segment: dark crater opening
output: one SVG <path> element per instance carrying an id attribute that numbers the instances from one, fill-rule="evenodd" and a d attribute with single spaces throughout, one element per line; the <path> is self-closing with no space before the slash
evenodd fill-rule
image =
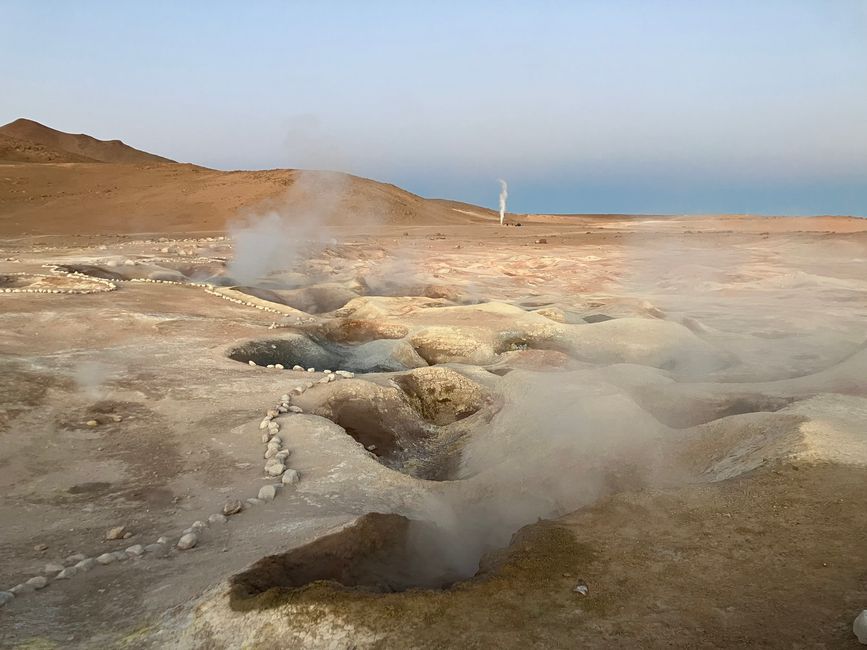
<path id="1" fill-rule="evenodd" d="M 125 280 L 126 276 L 120 273 L 108 270 L 98 266 L 92 265 L 56 265 L 58 270 L 68 273 L 78 273 L 97 278 L 109 280 Z"/>
<path id="2" fill-rule="evenodd" d="M 280 364 L 289 370 L 296 365 L 306 368 L 342 370 L 358 373 L 392 372 L 408 369 L 389 354 L 390 350 L 386 345 L 376 345 L 379 341 L 368 342 L 367 346 L 336 343 L 323 337 L 310 337 L 302 335 L 292 339 L 274 339 L 246 342 L 229 350 L 227 355 L 230 359 L 244 363 L 251 361 L 260 366 L 264 366 Z"/>
<path id="3" fill-rule="evenodd" d="M 383 387 L 365 381 L 339 388 L 312 412 L 330 419 L 371 452 L 387 467 L 424 480 L 451 480 L 457 478 L 464 439 L 475 423 L 459 423 L 478 412 L 490 401 L 488 395 L 479 385 L 453 370 L 446 368 L 419 368 L 394 379 L 395 387 Z"/>
<path id="4" fill-rule="evenodd" d="M 264 557 L 243 572 L 232 577 L 230 583 L 230 605 L 237 610 L 263 608 L 276 603 L 288 592 L 319 582 L 334 588 L 374 593 L 393 593 L 415 588 L 432 589 L 445 588 L 464 577 L 426 558 L 422 552 L 425 538 L 436 534 L 432 526 L 395 514 L 368 513 L 343 529 L 285 553 Z"/>

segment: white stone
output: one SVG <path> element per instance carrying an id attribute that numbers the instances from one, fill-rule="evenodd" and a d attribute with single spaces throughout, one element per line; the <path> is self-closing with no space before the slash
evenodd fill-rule
<path id="1" fill-rule="evenodd" d="M 187 550 L 192 548 L 196 546 L 198 542 L 198 536 L 194 533 L 189 533 L 182 536 L 178 542 L 176 547 L 182 550 Z"/>
<path id="2" fill-rule="evenodd" d="M 94 567 L 96 563 L 96 560 L 92 558 L 85 558 L 74 565 L 75 568 L 80 571 L 88 571 Z"/>
<path id="3" fill-rule="evenodd" d="M 202 520 L 198 520 L 194 522 L 193 523 L 191 527 L 194 529 L 197 529 L 206 528 L 207 524 L 203 521 Z"/>
<path id="4" fill-rule="evenodd" d="M 262 502 L 259 498 L 253 497 L 251 497 L 246 499 L 246 501 L 249 505 L 253 506 L 261 504 Z"/>
<path id="5" fill-rule="evenodd" d="M 300 480 L 300 476 L 297 470 L 291 469 L 287 469 L 282 476 L 281 480 L 284 485 L 297 484 Z"/>
<path id="6" fill-rule="evenodd" d="M 138 557 L 144 554 L 144 549 L 142 545 L 139 544 L 131 546 L 124 550 L 129 556 L 134 557 Z"/>
<path id="7" fill-rule="evenodd" d="M 284 370 L 285 369 L 283 365 L 278 363 L 274 365 L 275 369 L 282 370 Z"/>
<path id="8" fill-rule="evenodd" d="M 289 407 L 289 411 L 292 413 L 298 414 L 303 413 L 303 410 L 299 407 L 295 405 Z"/>
<path id="9" fill-rule="evenodd" d="M 67 567 L 56 576 L 58 580 L 71 578 L 80 572 L 79 570 L 73 566 L 74 567 Z"/>
<path id="10" fill-rule="evenodd" d="M 265 471 L 268 475 L 276 477 L 281 475 L 286 469 L 284 463 L 275 459 L 271 459 L 265 467 Z"/>
<path id="11" fill-rule="evenodd" d="M 289 450 L 284 449 L 277 452 L 276 453 L 274 457 L 280 460 L 283 460 L 285 465 L 285 459 L 289 457 L 291 453 Z"/>
<path id="12" fill-rule="evenodd" d="M 166 536 L 162 536 L 160 537 L 159 537 L 156 543 L 163 544 L 168 544 L 170 539 Z"/>
<path id="13" fill-rule="evenodd" d="M 113 563 L 116 559 L 114 553 L 104 553 L 96 558 L 96 562 L 103 565 L 107 565 Z"/>
<path id="14" fill-rule="evenodd" d="M 332 373 L 332 371 L 330 369 L 326 369 L 322 372 L 327 375 L 333 374 Z"/>
<path id="15" fill-rule="evenodd" d="M 213 524 L 220 523 L 225 523 L 227 520 L 226 516 L 220 513 L 215 513 L 208 516 L 208 521 Z"/>
<path id="16" fill-rule="evenodd" d="M 306 389 L 303 387 L 299 386 L 292 388 L 292 393 L 296 395 L 300 395 L 304 393 Z"/>
<path id="17" fill-rule="evenodd" d="M 354 378 L 354 373 L 347 371 L 342 370 L 338 370 L 334 373 L 342 377 L 347 378 Z"/>
<path id="18" fill-rule="evenodd" d="M 262 430 L 266 429 L 271 421 L 270 418 L 265 418 L 260 422 L 259 429 Z"/>
<path id="19" fill-rule="evenodd" d="M 313 367 L 307 369 L 308 374 L 309 373 L 313 373 L 315 372 L 315 368 L 311 368 Z"/>
<path id="20" fill-rule="evenodd" d="M 48 580 L 43 576 L 36 576 L 27 580 L 25 584 L 30 586 L 37 590 L 43 588 L 48 585 Z"/>
<path id="21" fill-rule="evenodd" d="M 262 501 L 271 501 L 275 499 L 276 493 L 276 487 L 273 485 L 266 485 L 261 487 L 258 493 L 258 499 Z"/>
<path id="22" fill-rule="evenodd" d="M 44 573 L 50 574 L 51 573 L 57 573 L 63 570 L 63 565 L 55 563 L 48 563 L 44 569 Z"/>
<path id="23" fill-rule="evenodd" d="M 155 543 L 154 544 L 150 544 L 144 547 L 145 552 L 152 554 L 158 557 L 161 557 L 166 554 L 168 550 L 165 544 Z"/>
<path id="24" fill-rule="evenodd" d="M 302 371 L 305 369 L 299 365 L 294 365 L 292 368 L 293 371 Z"/>
<path id="25" fill-rule="evenodd" d="M 249 360 L 248 363 L 251 366 L 255 366 L 257 365 L 255 361 L 251 360 Z"/>
<path id="26" fill-rule="evenodd" d="M 854 620 L 852 628 L 855 635 L 860 643 L 867 646 L 867 609 L 865 609 Z"/>

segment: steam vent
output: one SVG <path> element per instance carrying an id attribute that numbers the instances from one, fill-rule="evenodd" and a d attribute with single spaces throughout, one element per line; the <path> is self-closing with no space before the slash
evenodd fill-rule
<path id="1" fill-rule="evenodd" d="M 583 3 L 114 3 L 7 2 L 3 4 L 3 106 L 51 124 L 7 112 L 0 125 L 0 650 L 448 650 L 850 648 L 867 643 L 867 3 L 765 3 Z"/>

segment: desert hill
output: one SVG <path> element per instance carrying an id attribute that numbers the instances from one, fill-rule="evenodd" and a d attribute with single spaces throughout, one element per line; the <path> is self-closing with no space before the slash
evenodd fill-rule
<path id="1" fill-rule="evenodd" d="M 169 163 L 175 161 L 130 147 L 119 140 L 102 141 L 85 134 L 71 134 L 56 130 L 29 119 L 21 118 L 0 127 L 0 134 L 29 144 L 33 147 L 45 147 L 51 155 L 60 156 L 66 155 L 66 160 L 44 160 L 37 156 L 31 160 L 11 159 L 24 162 L 96 162 L 133 164 L 152 163 Z M 0 160 L 10 160 L 4 156 L 0 155 Z M 5 146 L 0 152 L 5 154 Z"/>

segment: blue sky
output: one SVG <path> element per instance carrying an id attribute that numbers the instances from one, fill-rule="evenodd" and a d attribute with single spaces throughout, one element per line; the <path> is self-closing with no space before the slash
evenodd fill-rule
<path id="1" fill-rule="evenodd" d="M 63 130 L 119 139 L 152 152 L 223 169 L 286 167 L 338 169 L 397 184 L 423 195 L 458 199 L 495 207 L 500 176 L 510 182 L 509 209 L 519 212 L 718 212 L 867 214 L 867 0 L 749 1 L 447 2 L 67 2 L 0 0 L 0 123 L 23 115 Z"/>

